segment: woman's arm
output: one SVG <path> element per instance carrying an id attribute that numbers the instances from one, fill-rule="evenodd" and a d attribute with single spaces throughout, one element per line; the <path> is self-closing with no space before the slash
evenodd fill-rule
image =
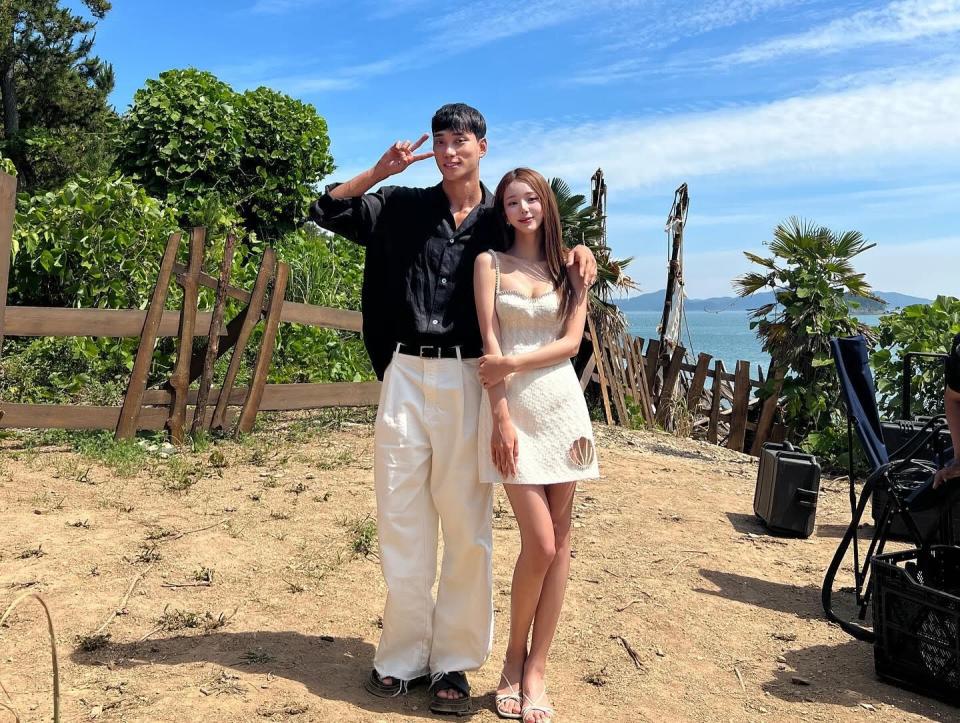
<path id="1" fill-rule="evenodd" d="M 482 253 L 476 259 L 474 271 L 474 282 L 475 300 L 484 352 L 488 354 L 501 355 L 499 322 L 495 307 L 496 272 L 493 257 L 488 253 Z M 519 452 L 516 434 L 511 421 L 507 402 L 505 385 L 501 377 L 500 382 L 486 387 L 489 397 L 493 421 L 493 433 L 490 442 L 491 454 L 496 467 L 504 477 L 516 474 L 516 462 Z"/>
<path id="2" fill-rule="evenodd" d="M 485 355 L 481 360 L 481 378 L 485 386 L 499 384 L 505 376 L 511 373 L 550 366 L 571 358 L 577 354 L 582 340 L 587 311 L 589 296 L 586 285 L 578 269 L 568 266 L 568 277 L 571 281 L 575 300 L 574 309 L 565 321 L 561 336 L 556 340 L 533 351 L 515 355 L 501 356 L 498 347 L 495 353 L 484 346 Z"/>

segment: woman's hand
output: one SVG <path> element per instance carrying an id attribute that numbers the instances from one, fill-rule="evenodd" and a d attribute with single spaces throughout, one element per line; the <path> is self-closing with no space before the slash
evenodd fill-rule
<path id="1" fill-rule="evenodd" d="M 515 428 L 508 416 L 495 416 L 491 438 L 491 453 L 494 464 L 502 477 L 509 478 L 516 475 L 519 447 Z"/>
<path id="2" fill-rule="evenodd" d="M 499 383 L 509 374 L 513 371 L 511 358 L 500 355 L 491 355 L 481 356 L 479 363 L 479 378 L 484 388 L 489 388 Z"/>

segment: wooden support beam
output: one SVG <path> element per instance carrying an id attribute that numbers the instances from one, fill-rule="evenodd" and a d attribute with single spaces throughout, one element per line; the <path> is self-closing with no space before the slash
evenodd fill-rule
<path id="1" fill-rule="evenodd" d="M 697 363 L 693 370 L 693 374 L 687 396 L 687 406 L 690 413 L 694 417 L 698 414 L 705 383 L 709 370 L 709 364 L 712 359 L 711 355 L 700 352 Z"/>
<path id="2" fill-rule="evenodd" d="M 711 387 L 711 399 L 710 416 L 707 435 L 708 441 L 713 444 L 718 444 L 718 429 L 721 406 L 722 392 L 722 380 L 724 372 L 724 366 L 721 360 L 717 359 L 715 362 L 713 379 Z"/>
<path id="3" fill-rule="evenodd" d="M 252 431 L 257 412 L 258 412 L 266 383 L 280 321 L 280 315 L 289 273 L 289 264 L 280 261 L 277 266 L 273 289 L 266 317 L 262 341 L 256 360 L 248 394 L 241 411 L 237 427 L 238 433 L 248 433 Z"/>
<path id="4" fill-rule="evenodd" d="M 41 337 L 47 336 L 64 337 L 139 337 L 144 326 L 147 312 L 142 310 L 83 308 L 27 307 L 7 307 L 6 318 L 6 336 Z M 174 310 L 164 310 L 161 315 L 156 337 L 176 337 L 179 332 L 181 312 Z M 208 334 L 212 313 L 202 312 L 196 315 L 195 336 L 204 336 Z"/>
<path id="5" fill-rule="evenodd" d="M 638 390 L 641 396 L 641 406 L 645 421 L 649 424 L 653 424 L 655 417 L 655 413 L 651 395 L 649 383 L 647 379 L 645 362 L 643 354 L 643 344 L 644 340 L 636 337 L 633 341 L 633 351 L 636 364 L 636 370 L 638 381 Z"/>
<path id="6" fill-rule="evenodd" d="M 260 411 L 282 411 L 321 408 L 333 406 L 372 406 L 377 405 L 381 386 L 379 382 L 332 383 L 309 383 L 267 384 L 264 388 L 263 396 L 260 405 Z M 145 393 L 143 402 L 146 408 L 153 406 L 169 406 L 172 394 L 167 390 L 149 390 Z M 248 387 L 234 387 L 225 402 L 225 406 L 242 406 L 249 392 Z M 210 402 L 219 401 L 222 390 L 218 388 L 210 388 Z M 188 406 L 196 403 L 198 390 L 190 390 L 187 399 Z"/>
<path id="7" fill-rule="evenodd" d="M 237 329 L 237 335 L 232 354 L 224 380 L 223 385 L 226 395 L 221 394 L 216 406 L 212 421 L 211 428 L 222 431 L 226 429 L 226 414 L 227 400 L 230 396 L 248 340 L 260 317 L 269 282 L 274 278 L 276 264 L 276 256 L 273 248 L 265 248 L 248 307 L 228 326 Z"/>
<path id="8" fill-rule="evenodd" d="M 619 364 L 617 359 L 614 354 L 613 349 L 614 345 L 610 339 L 607 338 L 602 341 L 602 347 L 605 353 L 604 360 L 607 364 L 608 381 L 610 385 L 614 404 L 620 425 L 627 427 L 629 426 L 629 416 L 626 405 L 624 393 L 621 382 L 622 374 L 622 368 L 618 368 Z"/>
<path id="9" fill-rule="evenodd" d="M 580 377 L 580 382 L 581 390 L 585 391 L 592 378 L 593 374 L 597 367 L 595 355 L 591 355 L 585 365 L 582 373 Z"/>
<path id="10" fill-rule="evenodd" d="M 591 340 L 593 351 L 593 357 L 596 363 L 599 380 L 600 395 L 605 415 L 606 422 L 609 426 L 613 424 L 613 418 L 610 401 L 608 394 L 608 382 L 602 350 L 593 320 L 589 312 L 587 313 L 587 326 Z"/>
<path id="11" fill-rule="evenodd" d="M 6 333 L 5 315 L 9 280 L 9 272 L 12 256 L 12 239 L 16 210 L 16 200 L 17 178 L 8 174 L 0 172 L 0 351 L 2 351 L 3 340 Z"/>
<path id="12" fill-rule="evenodd" d="M 133 438 L 138 428 L 138 419 L 150 366 L 169 289 L 171 275 L 181 239 L 181 233 L 174 233 L 169 237 L 161 262 L 158 275 L 140 332 L 140 339 L 124 399 L 115 430 L 116 440 Z"/>
<path id="13" fill-rule="evenodd" d="M 732 414 L 730 424 L 730 430 L 726 447 L 739 451 L 743 451 L 745 437 L 748 407 L 750 396 L 750 363 L 740 359 L 736 366 Z"/>
<path id="14" fill-rule="evenodd" d="M 189 245 L 189 258 L 187 272 L 183 276 L 181 282 L 183 289 L 183 302 L 178 339 L 176 362 L 168 383 L 172 396 L 167 427 L 173 444 L 181 444 L 184 440 L 184 427 L 186 416 L 186 398 L 190 383 L 189 374 L 190 364 L 193 353 L 193 343 L 197 310 L 199 289 L 198 279 L 203 261 L 206 233 L 205 228 L 197 227 L 192 230 Z"/>
<path id="15" fill-rule="evenodd" d="M 226 239 L 216 292 L 212 318 L 200 380 L 194 418 L 191 433 L 195 435 L 203 429 L 203 425 L 208 397 L 218 353 L 220 338 L 220 330 L 222 326 L 233 259 L 236 240 L 234 234 L 229 234 Z"/>
<path id="16" fill-rule="evenodd" d="M 657 398 L 656 382 L 659 364 L 660 346 L 659 340 L 652 339 L 648 341 L 646 355 L 646 372 L 651 398 Z"/>
<path id="17" fill-rule="evenodd" d="M 770 396 L 765 399 L 760 414 L 753 443 L 750 450 L 750 455 L 759 456 L 764 443 L 769 441 L 777 408 L 785 374 L 785 369 L 777 366 L 772 372 L 768 371 L 768 375 L 772 373 L 773 387 Z"/>
<path id="18" fill-rule="evenodd" d="M 668 366 L 665 372 L 662 387 L 657 406 L 656 420 L 665 429 L 669 427 L 672 420 L 672 412 L 674 392 L 680 374 L 680 370 L 685 354 L 685 349 L 681 346 L 677 345 L 674 349 Z"/>

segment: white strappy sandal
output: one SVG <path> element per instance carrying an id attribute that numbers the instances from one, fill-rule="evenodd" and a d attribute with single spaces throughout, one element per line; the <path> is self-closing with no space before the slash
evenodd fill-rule
<path id="1" fill-rule="evenodd" d="M 495 697 L 495 707 L 497 715 L 502 719 L 522 720 L 522 708 L 523 702 L 519 691 L 516 685 L 511 683 L 505 674 L 501 673 L 502 679 L 507 682 L 508 687 L 511 692 L 506 694 L 497 694 Z M 502 705 L 509 701 L 514 701 L 521 706 L 521 712 L 510 712 L 503 709 Z"/>
<path id="2" fill-rule="evenodd" d="M 529 702 L 521 708 L 521 718 L 524 723 L 527 723 L 527 716 L 535 712 L 540 712 L 547 716 L 537 723 L 552 723 L 553 718 L 556 714 L 555 709 L 550 706 L 540 705 L 540 702 L 547 693 L 546 687 L 535 700 L 524 694 L 523 699 Z"/>

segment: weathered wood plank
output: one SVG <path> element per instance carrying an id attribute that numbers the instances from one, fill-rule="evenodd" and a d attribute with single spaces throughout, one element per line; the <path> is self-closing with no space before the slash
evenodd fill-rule
<path id="1" fill-rule="evenodd" d="M 227 392 L 226 396 L 221 395 L 215 409 L 211 427 L 221 431 L 225 430 L 227 402 L 241 364 L 246 345 L 253 330 L 259 321 L 268 285 L 275 273 L 276 263 L 276 256 L 273 248 L 266 248 L 263 254 L 249 304 L 228 327 L 236 327 L 239 319 L 239 326 L 232 354 L 222 386 Z"/>
<path id="2" fill-rule="evenodd" d="M 39 337 L 43 336 L 66 337 L 137 337 L 141 334 L 147 314 L 147 310 L 121 310 L 85 308 L 22 307 L 13 306 L 6 310 L 6 336 Z M 160 337 L 174 337 L 179 334 L 180 311 L 164 310 L 155 336 Z M 208 335 L 212 316 L 209 312 L 197 313 L 195 331 L 196 336 Z"/>
<path id="3" fill-rule="evenodd" d="M 733 409 L 730 424 L 730 430 L 727 442 L 727 447 L 738 451 L 743 451 L 747 418 L 747 412 L 750 396 L 750 363 L 741 359 L 736 364 Z"/>
<path id="4" fill-rule="evenodd" d="M 713 380 L 711 387 L 711 396 L 710 419 L 708 427 L 707 440 L 713 444 L 718 444 L 718 427 L 720 414 L 722 394 L 722 380 L 724 372 L 724 366 L 721 360 L 715 360 Z"/>
<path id="5" fill-rule="evenodd" d="M 636 363 L 633 352 L 633 338 L 628 334 L 624 333 L 619 339 L 621 357 L 623 358 L 625 369 L 625 377 L 630 394 L 634 404 L 642 409 L 642 402 L 637 381 Z"/>
<path id="6" fill-rule="evenodd" d="M 672 414 L 674 392 L 680 373 L 680 369 L 685 353 L 685 349 L 679 345 L 674 348 L 668 367 L 665 372 L 661 391 L 657 407 L 656 421 L 665 428 L 670 425 Z"/>
<path id="7" fill-rule="evenodd" d="M 589 384 L 596 369 L 596 359 L 592 354 L 585 365 L 582 373 L 580 377 L 580 382 L 581 390 L 584 392 Z"/>
<path id="8" fill-rule="evenodd" d="M 660 345 L 659 340 L 652 339 L 648 341 L 645 358 L 646 362 L 646 374 L 648 382 L 648 388 L 652 399 L 657 397 L 656 386 L 656 382 L 659 363 Z"/>
<path id="9" fill-rule="evenodd" d="M 763 444 L 768 441 L 771 433 L 785 374 L 785 370 L 782 366 L 772 370 L 773 388 L 770 396 L 764 401 L 759 418 L 753 443 L 749 454 L 759 456 Z"/>
<path id="10" fill-rule="evenodd" d="M 173 233 L 169 238 L 163 255 L 149 305 L 145 313 L 140 333 L 140 340 L 131 372 L 121 411 L 115 431 L 115 439 L 130 439 L 135 435 L 138 423 L 137 417 L 140 411 L 148 373 L 152 359 L 165 304 L 168 294 L 173 265 L 180 245 L 181 233 Z"/>
<path id="11" fill-rule="evenodd" d="M 0 428 L 19 428 L 91 430 L 116 430 L 122 408 L 117 406 L 54 405 L 34 404 L 4 404 L 5 415 L 0 420 Z M 158 431 L 165 428 L 168 417 L 168 409 L 161 407 L 144 407 L 137 416 L 137 429 L 148 431 Z M 187 417 L 192 420 L 193 409 L 188 409 Z"/>
<path id="12" fill-rule="evenodd" d="M 600 344 L 598 342 L 598 336 L 592 318 L 588 312 L 587 317 L 587 327 L 590 335 L 593 352 L 593 357 L 596 363 L 599 380 L 600 395 L 605 415 L 606 422 L 609 426 L 613 424 L 613 418 L 610 401 L 608 394 L 608 383 L 605 366 Z"/>
<path id="13" fill-rule="evenodd" d="M 687 396 L 687 406 L 690 413 L 694 418 L 698 414 L 705 383 L 709 370 L 709 366 L 712 356 L 702 352 L 700 352 L 696 366 L 692 368 L 693 374 Z"/>
<path id="14" fill-rule="evenodd" d="M 621 375 L 618 362 L 612 349 L 613 345 L 609 339 L 604 339 L 602 345 L 604 352 L 604 360 L 607 365 L 608 382 L 611 388 L 614 405 L 620 425 L 625 427 L 629 426 L 629 416 L 626 405 L 624 392 L 621 381 Z"/>
<path id="15" fill-rule="evenodd" d="M 280 261 L 277 266 L 273 289 L 266 317 L 262 341 L 254 367 L 247 397 L 243 405 L 237 427 L 238 433 L 248 433 L 252 431 L 255 419 L 260 406 L 273 354 L 289 272 L 289 264 Z"/>
<path id="16" fill-rule="evenodd" d="M 2 350 L 2 345 L 5 333 L 5 312 L 7 299 L 9 279 L 9 271 L 12 253 L 12 238 L 16 209 L 16 200 L 17 178 L 8 174 L 0 172 L 0 350 Z"/>
<path id="17" fill-rule="evenodd" d="M 206 230 L 202 227 L 197 227 L 192 230 L 189 245 L 189 258 L 187 271 L 182 277 L 183 297 L 175 365 L 168 382 L 172 397 L 167 427 L 173 444 L 181 444 L 184 439 L 184 427 L 186 416 L 186 398 L 190 383 L 189 372 L 193 349 L 199 290 L 198 277 L 201 271 L 205 246 Z"/>
<path id="18" fill-rule="evenodd" d="M 641 396 L 641 405 L 645 421 L 649 424 L 653 423 L 655 419 L 655 413 L 651 395 L 649 383 L 647 379 L 645 362 L 643 354 L 643 344 L 644 340 L 636 337 L 633 341 L 633 349 L 636 362 L 636 370 L 638 377 L 638 390 Z"/>
<path id="19" fill-rule="evenodd" d="M 234 234 L 229 234 L 225 240 L 224 251 L 215 297 L 212 319 L 206 347 L 196 403 L 197 409 L 194 416 L 193 425 L 191 429 L 192 434 L 197 434 L 202 428 L 202 424 L 205 419 L 205 412 L 215 365 L 218 356 L 219 338 L 225 312 L 225 307 L 236 240 Z"/>
<path id="20" fill-rule="evenodd" d="M 379 402 L 380 382 L 329 383 L 267 384 L 264 389 L 259 409 L 265 411 L 299 410 L 337 406 L 374 406 Z M 149 390 L 145 393 L 143 402 L 145 406 L 168 406 L 172 395 L 168 390 Z M 248 387 L 234 387 L 224 406 L 241 406 L 248 395 Z M 210 403 L 219 402 L 222 390 L 218 388 L 210 388 Z M 187 397 L 187 405 L 196 404 L 198 390 L 190 390 Z"/>

